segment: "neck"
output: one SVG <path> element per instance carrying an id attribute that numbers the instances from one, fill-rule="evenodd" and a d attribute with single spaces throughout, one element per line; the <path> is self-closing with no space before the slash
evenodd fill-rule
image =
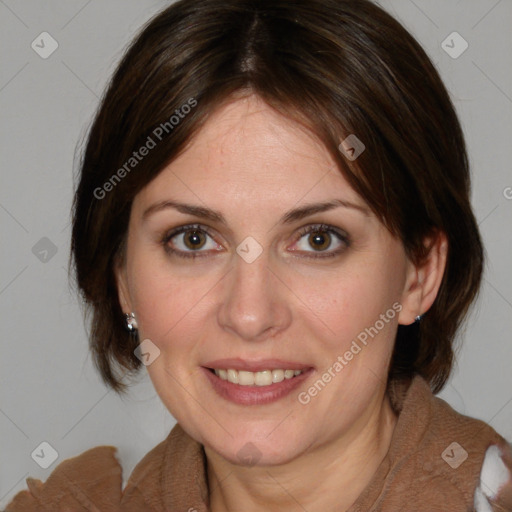
<path id="1" fill-rule="evenodd" d="M 390 445 L 397 418 L 386 395 L 377 397 L 377 407 L 369 408 L 371 412 L 359 421 L 346 433 L 280 466 L 266 466 L 242 467 L 231 463 L 207 450 L 207 468 L 210 493 L 210 505 L 212 512 L 225 512 L 233 510 L 243 510 L 247 512 L 266 510 L 270 512 L 301 507 L 309 512 L 318 512 L 328 510 L 347 511 L 369 483 L 386 454 Z"/>

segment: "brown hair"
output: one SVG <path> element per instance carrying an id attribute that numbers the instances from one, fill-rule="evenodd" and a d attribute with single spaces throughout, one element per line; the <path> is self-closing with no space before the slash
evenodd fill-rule
<path id="1" fill-rule="evenodd" d="M 90 343 L 95 363 L 106 383 L 119 392 L 127 390 L 120 373 L 133 373 L 142 365 L 134 353 L 139 340 L 127 332 L 117 293 L 113 268 L 122 254 L 133 197 L 181 152 L 215 109 L 236 95 L 257 94 L 275 110 L 309 128 L 324 144 L 353 188 L 362 196 L 392 234 L 400 238 L 409 257 L 417 263 L 425 256 L 424 239 L 440 230 L 446 233 L 449 245 L 446 268 L 437 299 L 418 325 L 399 326 L 389 377 L 422 375 L 436 392 L 442 388 L 452 370 L 454 337 L 480 287 L 484 251 L 469 200 L 470 183 L 464 138 L 452 104 L 436 70 L 418 43 L 399 23 L 368 0 L 180 0 L 150 20 L 129 47 L 112 78 L 91 127 L 83 154 L 73 210 L 72 255 L 77 283 L 91 317 Z M 337 147 L 348 134 L 355 134 L 367 148 L 355 161 L 347 160 Z M 150 141 L 156 144 L 136 160 L 133 153 Z"/>

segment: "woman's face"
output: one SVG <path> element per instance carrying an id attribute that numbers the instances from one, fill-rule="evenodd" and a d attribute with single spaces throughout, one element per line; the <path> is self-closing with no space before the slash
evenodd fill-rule
<path id="1" fill-rule="evenodd" d="M 337 439 L 363 432 L 369 417 L 381 408 L 397 323 L 411 323 L 414 317 L 411 288 L 416 272 L 399 241 L 393 238 L 341 175 L 325 148 L 293 123 L 281 117 L 254 96 L 225 105 L 212 116 L 185 151 L 136 196 L 131 210 L 125 265 L 117 272 L 122 309 L 136 313 L 141 341 L 149 339 L 143 349 L 151 354 L 147 368 L 156 390 L 169 411 L 192 437 L 229 461 L 236 463 L 282 464 Z M 328 207 L 304 208 L 329 203 Z"/>

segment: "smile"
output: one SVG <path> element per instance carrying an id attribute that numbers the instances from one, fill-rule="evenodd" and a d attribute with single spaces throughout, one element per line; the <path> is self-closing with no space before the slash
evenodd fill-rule
<path id="1" fill-rule="evenodd" d="M 283 361 L 270 361 L 250 364 L 244 363 L 239 360 L 224 360 L 207 367 L 201 367 L 209 385 L 217 395 L 230 402 L 241 405 L 262 405 L 278 401 L 289 395 L 314 373 L 314 368 L 296 364 L 287 364 Z"/>
<path id="2" fill-rule="evenodd" d="M 257 371 L 259 372 L 243 371 L 238 371 L 234 369 L 214 369 L 214 373 L 223 380 L 226 380 L 231 383 L 246 386 L 267 386 L 284 381 L 286 379 L 291 379 L 301 374 L 303 370 L 280 369 Z"/>

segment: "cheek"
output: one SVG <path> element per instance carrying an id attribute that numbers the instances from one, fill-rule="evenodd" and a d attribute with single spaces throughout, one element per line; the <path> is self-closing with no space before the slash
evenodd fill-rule
<path id="1" fill-rule="evenodd" d="M 305 277 L 295 280 L 294 288 L 297 295 L 305 305 L 303 312 L 310 324 L 316 323 L 319 327 L 336 346 L 344 345 L 356 337 L 359 333 L 372 326 L 391 309 L 386 320 L 395 318 L 395 311 L 392 307 L 399 296 L 394 279 L 382 279 L 386 271 L 375 261 L 359 266 L 363 268 L 334 273 L 329 276 Z M 390 322 L 386 322 L 386 328 Z"/>
<path id="2" fill-rule="evenodd" d="M 194 339 L 194 329 L 198 330 L 201 324 L 198 320 L 204 307 L 202 303 L 208 290 L 214 286 L 214 279 L 206 277 L 196 278 L 180 275 L 176 269 L 172 269 L 168 262 L 162 261 L 162 257 L 157 258 L 153 255 L 140 254 L 133 257 L 131 272 L 130 289 L 133 300 L 134 309 L 137 313 L 140 335 L 146 338 L 150 338 L 156 345 L 162 345 L 166 339 L 172 338 L 181 340 Z M 177 333 L 188 333 L 177 337 Z"/>

